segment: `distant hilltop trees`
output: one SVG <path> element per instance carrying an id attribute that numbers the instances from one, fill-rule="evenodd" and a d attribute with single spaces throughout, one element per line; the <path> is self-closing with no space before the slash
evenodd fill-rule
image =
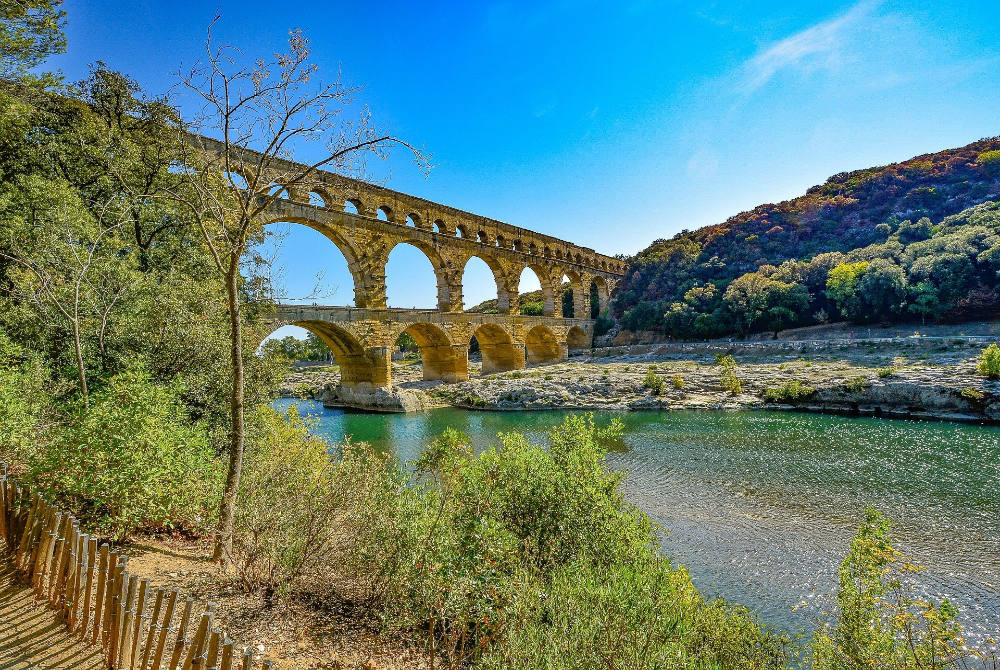
<path id="1" fill-rule="evenodd" d="M 959 148 L 913 158 L 902 163 L 834 175 L 825 184 L 810 188 L 806 195 L 777 204 L 763 205 L 718 224 L 656 241 L 631 259 L 630 272 L 616 295 L 615 308 L 624 329 L 654 330 L 674 338 L 697 339 L 769 331 L 841 320 L 861 323 L 979 319 L 998 313 L 1000 299 L 1000 138 L 989 138 Z"/>

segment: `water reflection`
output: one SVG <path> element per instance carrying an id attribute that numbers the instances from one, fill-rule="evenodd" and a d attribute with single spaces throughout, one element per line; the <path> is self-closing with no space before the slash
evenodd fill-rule
<path id="1" fill-rule="evenodd" d="M 661 543 L 665 554 L 688 566 L 699 589 L 758 609 L 767 621 L 794 631 L 812 627 L 829 606 L 837 569 L 866 505 L 874 505 L 892 519 L 900 548 L 927 568 L 917 577 L 920 591 L 934 598 L 950 597 L 959 607 L 972 641 L 1000 631 L 1000 429 L 947 423 L 925 423 L 766 412 L 740 413 L 653 412 L 617 414 L 626 424 L 626 450 L 608 454 L 611 466 L 630 471 L 624 485 L 627 497 L 668 530 Z M 319 416 L 317 431 L 335 443 L 346 434 L 396 452 L 403 461 L 414 460 L 421 445 L 450 426 L 469 434 L 477 450 L 485 449 L 501 431 L 518 430 L 539 441 L 564 415 L 559 412 L 471 412 L 449 409 L 409 415 L 346 414 L 306 402 L 299 410 Z M 607 423 L 612 415 L 597 415 L 598 423 Z"/>

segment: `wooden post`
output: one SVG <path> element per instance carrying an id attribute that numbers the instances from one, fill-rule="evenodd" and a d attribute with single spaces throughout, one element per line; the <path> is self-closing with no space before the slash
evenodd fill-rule
<path id="1" fill-rule="evenodd" d="M 83 612 L 81 626 L 81 639 L 86 639 L 88 627 L 91 621 L 91 617 L 92 595 L 94 591 L 94 579 L 97 568 L 97 539 L 88 536 L 87 541 L 87 568 L 85 580 L 84 591 Z"/>
<path id="2" fill-rule="evenodd" d="M 125 575 L 125 562 L 119 560 L 118 554 L 112 554 L 112 560 L 115 561 L 112 584 L 108 591 L 106 602 L 105 620 L 106 636 L 104 642 L 104 646 L 107 652 L 109 660 L 109 667 L 116 668 L 120 621 L 124 587 L 127 581 Z"/>
<path id="3" fill-rule="evenodd" d="M 68 515 L 65 515 L 57 536 L 53 554 L 53 559 L 49 577 L 48 594 L 49 603 L 54 605 L 58 586 L 65 567 L 64 564 L 67 558 L 67 554 L 66 550 L 70 524 L 70 519 Z"/>
<path id="4" fill-rule="evenodd" d="M 15 557 L 15 564 L 20 571 L 25 571 L 25 565 L 26 561 L 25 554 L 27 549 L 31 549 L 27 545 L 29 536 L 32 532 L 35 524 L 36 517 L 39 513 L 40 500 L 35 493 L 17 549 L 17 554 Z"/>
<path id="5" fill-rule="evenodd" d="M 217 670 L 221 641 L 221 632 L 217 629 L 213 629 L 210 635 L 207 654 L 204 663 L 201 667 L 205 670 Z"/>
<path id="6" fill-rule="evenodd" d="M 9 503 L 7 495 L 7 465 L 3 464 L 0 468 L 0 538 L 7 544 L 9 550 L 8 521 L 8 517 Z"/>
<path id="7" fill-rule="evenodd" d="M 136 599 L 139 580 L 135 575 L 129 575 L 127 596 L 122 605 L 117 658 L 117 668 L 132 667 L 128 665 L 130 656 L 130 645 L 132 638 L 132 629 L 136 604 Z"/>
<path id="8" fill-rule="evenodd" d="M 71 532 L 68 542 L 68 558 L 65 585 L 60 594 L 62 619 L 66 622 L 68 628 L 72 631 L 73 611 L 76 605 L 75 600 L 77 567 L 79 560 L 79 547 L 80 533 L 74 526 Z"/>
<path id="9" fill-rule="evenodd" d="M 44 598 L 45 589 L 49 568 L 49 562 L 56 540 L 57 529 L 58 523 L 53 521 L 54 511 L 44 508 L 44 503 L 40 503 L 32 524 L 27 541 L 30 545 L 25 547 L 26 557 L 23 569 L 24 573 L 35 587 L 39 599 Z"/>
<path id="10" fill-rule="evenodd" d="M 253 663 L 253 651 L 248 647 L 244 649 L 240 670 L 251 670 Z"/>
<path id="11" fill-rule="evenodd" d="M 59 571 L 54 595 L 53 606 L 58 610 L 62 610 L 65 621 L 65 609 L 64 605 L 67 595 L 72 567 L 75 554 L 77 528 L 75 519 L 68 515 L 66 519 L 66 528 Z"/>
<path id="12" fill-rule="evenodd" d="M 174 648 L 172 653 L 171 660 L 168 670 L 176 670 L 181 659 L 184 648 L 185 640 L 190 622 L 193 606 L 193 600 L 189 596 L 186 601 Z"/>
<path id="13" fill-rule="evenodd" d="M 178 591 L 175 589 L 168 594 L 166 610 L 160 629 L 155 651 L 152 658 L 152 666 L 150 670 L 159 670 L 163 659 L 167 635 L 170 628 L 170 624 L 178 596 Z"/>
<path id="14" fill-rule="evenodd" d="M 140 581 L 139 593 L 134 608 L 134 623 L 132 636 L 130 644 L 130 654 L 128 658 L 129 668 L 135 668 L 135 664 L 144 618 L 145 607 L 149 586 L 149 580 L 144 579 Z"/>
<path id="15" fill-rule="evenodd" d="M 149 627 L 147 636 L 143 648 L 142 658 L 140 668 L 144 670 L 148 667 L 149 659 L 152 651 L 158 624 L 160 614 L 164 598 L 164 591 L 162 587 L 157 589 L 152 613 L 149 619 Z"/>
<path id="16" fill-rule="evenodd" d="M 232 670 L 234 650 L 234 641 L 227 636 L 223 642 L 222 651 L 221 662 L 219 666 L 219 670 Z"/>
<path id="17" fill-rule="evenodd" d="M 206 611 L 201 616 L 200 622 L 185 659 L 182 670 L 201 670 L 202 666 L 201 657 L 204 652 L 213 619 L 213 613 L 210 611 Z"/>
<path id="18" fill-rule="evenodd" d="M 35 588 L 37 598 L 42 598 L 43 588 L 42 583 L 47 573 L 47 559 L 50 543 L 55 540 L 50 525 L 50 510 L 43 510 L 40 505 L 33 513 L 30 523 L 26 527 L 21 549 L 25 554 L 20 568 L 23 574 Z M 24 546 L 28 542 L 32 546 Z"/>
<path id="19" fill-rule="evenodd" d="M 104 643 L 104 632 L 107 628 L 105 623 L 108 607 L 106 601 L 106 591 L 110 582 L 110 577 L 113 567 L 109 567 L 109 547 L 107 543 L 102 543 L 99 552 L 99 564 L 97 576 L 97 591 L 95 597 L 94 625 L 91 640 L 91 644 Z"/>
<path id="20" fill-rule="evenodd" d="M 47 524 L 47 528 L 44 532 L 43 539 L 40 545 L 36 566 L 38 579 L 37 584 L 39 591 L 39 598 L 50 597 L 51 586 L 58 559 L 58 553 L 61 540 L 62 514 L 55 514 Z"/>

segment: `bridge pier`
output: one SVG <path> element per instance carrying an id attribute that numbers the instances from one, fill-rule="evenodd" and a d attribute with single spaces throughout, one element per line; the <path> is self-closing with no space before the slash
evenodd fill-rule
<path id="1" fill-rule="evenodd" d="M 440 345 L 428 345 L 420 347 L 424 380 L 439 380 L 449 383 L 468 381 L 468 345 L 456 345 L 442 344 Z"/>
<path id="2" fill-rule="evenodd" d="M 334 408 L 344 406 L 379 411 L 409 411 L 421 408 L 418 394 L 392 386 L 391 354 L 398 338 L 404 332 L 413 337 L 421 353 L 424 379 L 452 383 L 469 379 L 468 353 L 470 341 L 475 337 L 482 355 L 482 374 L 521 370 L 527 365 L 567 360 L 570 347 L 589 348 L 593 333 L 593 320 L 501 314 L 475 314 L 429 310 L 404 310 L 284 305 L 278 307 L 275 325 L 292 324 L 304 327 L 319 335 L 330 347 L 341 372 L 341 384 L 327 393 L 323 403 Z"/>

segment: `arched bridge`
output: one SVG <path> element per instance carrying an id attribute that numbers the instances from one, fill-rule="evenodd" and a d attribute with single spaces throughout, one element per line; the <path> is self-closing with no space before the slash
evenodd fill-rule
<path id="1" fill-rule="evenodd" d="M 475 336 L 482 354 L 482 371 L 486 373 L 520 369 L 531 363 L 553 362 L 566 359 L 570 349 L 588 349 L 593 336 L 593 320 L 584 319 L 399 309 L 375 309 L 339 307 L 280 305 L 277 312 L 278 322 L 306 327 L 323 339 L 331 349 L 341 371 L 340 401 L 365 406 L 365 398 L 378 389 L 391 389 L 391 355 L 397 338 L 404 332 L 412 336 L 421 352 L 424 379 L 454 382 L 468 380 L 469 343 Z"/>
<path id="2" fill-rule="evenodd" d="M 267 207 L 265 223 L 289 222 L 305 225 L 321 233 L 339 249 L 347 261 L 354 285 L 355 307 L 279 306 L 277 322 L 302 326 L 316 333 L 330 346 L 342 371 L 340 395 L 346 404 L 365 405 L 363 395 L 392 388 L 390 353 L 400 333 L 410 333 L 421 349 L 425 379 L 456 381 L 468 379 L 468 347 L 473 336 L 481 347 L 484 372 L 518 369 L 532 363 L 566 359 L 569 349 L 590 348 L 593 336 L 592 313 L 606 309 L 611 292 L 626 270 L 624 262 L 579 245 L 386 188 L 321 170 L 312 172 L 307 185 L 274 183 L 284 193 Z M 386 301 L 386 268 L 391 251 L 399 244 L 410 244 L 424 253 L 434 270 L 437 287 L 437 310 L 389 310 Z M 465 266 L 474 257 L 482 259 L 491 270 L 497 286 L 497 315 L 463 313 L 463 278 Z M 543 316 L 522 316 L 519 304 L 519 281 L 527 267 L 537 276 L 543 295 Z M 305 166 L 269 157 L 269 167 L 276 175 L 301 173 Z M 573 318 L 563 318 L 560 299 L 564 280 L 573 286 Z M 213 141 L 200 137 L 202 146 L 211 150 Z"/>

